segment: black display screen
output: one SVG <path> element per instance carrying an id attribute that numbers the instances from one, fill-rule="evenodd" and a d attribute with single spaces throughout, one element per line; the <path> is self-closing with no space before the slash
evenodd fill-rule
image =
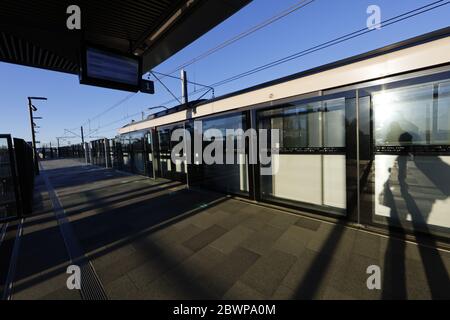
<path id="1" fill-rule="evenodd" d="M 134 59 L 127 57 L 92 48 L 87 48 L 86 53 L 86 71 L 88 77 L 98 79 L 123 83 L 137 86 L 139 77 L 139 63 L 138 59 Z"/>

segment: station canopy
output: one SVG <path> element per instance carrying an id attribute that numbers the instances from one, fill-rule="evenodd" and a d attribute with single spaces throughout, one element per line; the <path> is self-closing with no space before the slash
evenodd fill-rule
<path id="1" fill-rule="evenodd" d="M 188 45 L 245 6 L 251 0 L 190 0 L 186 1 L 152 0 L 103 0 L 75 1 L 53 0 L 0 0 L 0 61 L 74 74 L 78 74 L 80 69 L 80 54 L 85 43 L 113 50 L 120 53 L 142 57 L 141 74 L 144 74 Z M 70 5 L 77 5 L 80 9 L 81 30 L 68 30 L 66 23 L 71 14 L 66 11 Z"/>

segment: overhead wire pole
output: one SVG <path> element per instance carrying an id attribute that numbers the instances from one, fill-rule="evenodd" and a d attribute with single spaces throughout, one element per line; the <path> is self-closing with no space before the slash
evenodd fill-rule
<path id="1" fill-rule="evenodd" d="M 83 152 L 84 150 L 85 162 L 88 163 L 87 153 L 87 149 L 85 143 L 84 136 L 84 132 L 83 127 L 82 125 L 80 129 L 81 133 L 82 147 Z"/>
<path id="2" fill-rule="evenodd" d="M 35 171 L 38 176 L 39 174 L 39 167 L 37 157 L 36 141 L 35 136 L 35 131 L 33 117 L 33 112 L 35 109 L 35 108 L 32 104 L 30 96 L 29 98 L 28 96 L 29 108 L 30 125 L 32 136 L 33 156 Z"/>
<path id="3" fill-rule="evenodd" d="M 208 88 L 214 88 L 230 82 L 235 81 L 248 75 L 253 74 L 292 60 L 327 48 L 352 39 L 376 30 L 377 29 L 370 29 L 364 28 L 336 38 L 334 39 L 301 51 L 258 67 L 225 79 L 207 86 L 198 84 L 205 87 L 203 88 L 189 92 L 189 96 L 204 91 Z M 439 0 L 396 16 L 381 22 L 381 27 L 386 27 L 430 11 L 449 4 L 450 1 Z M 149 72 L 160 82 L 164 76 L 179 78 L 169 74 L 165 74 L 154 71 Z M 139 114 L 139 113 L 128 116 L 114 121 L 98 128 L 97 130 L 114 124 Z M 162 104 L 168 104 L 177 101 L 181 103 L 179 97 L 177 97 L 169 90 L 170 94 L 175 98 Z M 160 74 L 165 75 L 160 78 L 156 78 L 155 74 Z M 188 83 L 192 83 L 190 80 Z"/>
<path id="4" fill-rule="evenodd" d="M 186 78 L 187 83 L 192 84 L 196 86 L 200 86 L 206 88 L 207 88 L 212 91 L 213 99 L 214 97 L 214 87 L 212 87 L 208 85 L 203 84 L 191 81 Z M 182 77 L 173 76 L 173 75 L 160 72 L 152 70 L 153 73 L 160 75 L 164 77 L 167 77 L 175 79 L 182 80 Z M 194 91 L 196 91 L 195 89 Z"/>
<path id="5" fill-rule="evenodd" d="M 153 71 L 149 71 L 162 86 L 175 98 L 173 99 L 176 99 L 181 105 L 182 103 L 179 99 L 165 84 L 159 79 Z"/>
<path id="6" fill-rule="evenodd" d="M 47 98 L 43 97 L 28 97 L 28 105 L 29 109 L 30 123 L 32 135 L 32 136 L 33 158 L 36 175 L 39 175 L 39 170 L 38 157 L 36 145 L 35 132 L 35 126 L 33 114 L 34 111 L 37 111 L 37 108 L 32 104 L 32 100 L 47 100 Z"/>
<path id="7" fill-rule="evenodd" d="M 78 134 L 70 130 L 66 129 L 63 130 L 66 132 L 68 132 L 80 138 L 81 138 L 83 137 Z"/>
<path id="8" fill-rule="evenodd" d="M 188 97 L 187 77 L 187 73 L 183 68 L 180 73 L 181 78 L 182 94 L 183 103 L 186 105 L 187 110 L 187 114 L 190 115 L 190 111 L 188 105 L 189 100 Z M 184 121 L 183 124 L 183 128 L 184 152 L 183 150 L 185 162 L 186 176 L 186 184 L 188 190 L 189 188 L 189 176 L 188 172 L 189 170 L 188 155 L 187 148 L 186 125 L 186 121 Z"/>

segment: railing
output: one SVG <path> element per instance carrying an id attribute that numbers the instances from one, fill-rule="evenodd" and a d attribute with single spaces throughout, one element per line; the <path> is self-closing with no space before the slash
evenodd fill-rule
<path id="1" fill-rule="evenodd" d="M 31 146 L 22 139 L 13 138 L 9 135 L 5 134 L 0 134 L 0 221 L 15 219 L 32 213 L 34 181 L 35 174 L 33 162 L 33 150 Z"/>

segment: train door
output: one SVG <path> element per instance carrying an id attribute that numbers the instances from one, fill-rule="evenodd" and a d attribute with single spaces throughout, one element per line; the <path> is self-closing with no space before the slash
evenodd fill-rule
<path id="1" fill-rule="evenodd" d="M 265 165 L 260 164 L 257 180 L 260 199 L 264 201 L 271 202 L 318 211 L 328 214 L 345 216 L 355 203 L 356 188 L 348 177 L 348 172 L 352 172 L 355 162 L 355 154 L 347 145 L 352 142 L 354 134 L 351 129 L 356 124 L 351 121 L 355 108 L 354 91 L 342 94 L 318 97 L 293 102 L 257 111 L 256 120 L 258 129 L 273 129 L 278 130 L 280 138 L 278 142 L 271 142 L 271 160 L 269 164 Z M 260 149 L 260 153 L 268 151 Z"/>
<path id="2" fill-rule="evenodd" d="M 394 226 L 401 229 L 448 237 L 450 225 L 450 74 L 446 73 L 401 81 L 386 85 L 360 90 L 360 132 L 364 139 L 360 144 L 360 165 L 362 174 L 360 182 L 361 206 L 361 222 L 367 224 Z M 371 121 L 363 120 L 364 115 Z"/>

